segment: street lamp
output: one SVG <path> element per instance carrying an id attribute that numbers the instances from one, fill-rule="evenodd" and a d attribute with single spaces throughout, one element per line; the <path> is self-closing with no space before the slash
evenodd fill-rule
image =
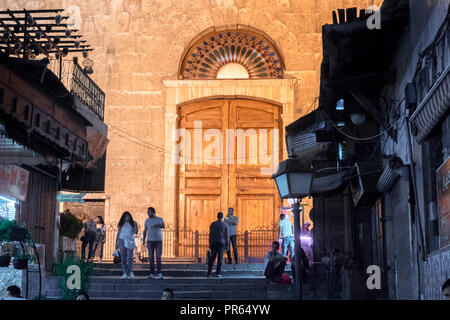
<path id="1" fill-rule="evenodd" d="M 295 283 L 297 299 L 302 301 L 302 283 L 301 279 L 302 261 L 300 254 L 301 243 L 300 212 L 300 203 L 302 198 L 309 195 L 312 183 L 313 171 L 309 165 L 305 164 L 302 160 L 294 159 L 288 159 L 279 163 L 276 173 L 272 177 L 275 181 L 281 198 L 284 199 L 292 198 L 296 199 L 293 206 L 294 222 L 294 231 L 295 271 Z"/>

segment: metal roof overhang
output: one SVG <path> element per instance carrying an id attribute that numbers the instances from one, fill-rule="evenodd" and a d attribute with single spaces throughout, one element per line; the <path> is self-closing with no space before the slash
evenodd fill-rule
<path id="1" fill-rule="evenodd" d="M 449 66 L 424 99 L 413 114 L 410 119 L 417 131 L 417 142 L 422 143 L 440 121 L 450 110 L 450 66 Z"/>

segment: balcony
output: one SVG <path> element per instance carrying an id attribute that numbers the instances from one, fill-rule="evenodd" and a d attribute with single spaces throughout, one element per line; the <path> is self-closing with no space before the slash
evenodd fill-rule
<path id="1" fill-rule="evenodd" d="M 64 85 L 74 98 L 86 106 L 88 110 L 94 114 L 99 120 L 104 121 L 105 94 L 101 89 L 89 76 L 78 63 L 78 59 L 76 58 L 70 59 L 58 60 L 54 59 L 49 62 L 48 69 L 50 70 L 58 76 Z"/>

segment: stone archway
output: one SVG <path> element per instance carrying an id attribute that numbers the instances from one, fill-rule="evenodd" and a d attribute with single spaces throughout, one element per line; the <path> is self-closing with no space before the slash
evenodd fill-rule
<path id="1" fill-rule="evenodd" d="M 210 105 L 222 100 L 229 104 L 229 108 L 233 108 L 233 101 L 255 101 L 256 109 L 275 107 L 278 121 L 276 126 L 279 131 L 279 144 L 282 150 L 271 161 L 271 166 L 266 172 L 266 177 L 276 170 L 279 161 L 287 157 L 284 139 L 284 126 L 293 121 L 294 89 L 293 79 L 284 79 L 284 64 L 282 56 L 275 43 L 262 32 L 251 27 L 239 26 L 213 28 L 206 30 L 193 39 L 190 44 L 186 47 L 179 65 L 179 80 L 167 80 L 163 81 L 166 91 L 165 120 L 165 150 L 163 206 L 165 219 L 169 225 L 176 227 L 189 227 L 176 219 L 181 216 L 179 211 L 186 208 L 180 208 L 180 178 L 174 156 L 178 142 L 177 129 L 183 119 L 182 112 L 183 106 L 188 106 L 209 109 Z M 248 79 L 218 79 L 218 73 L 223 67 L 230 63 L 240 64 L 248 74 Z M 272 192 L 273 197 L 271 204 L 274 214 L 280 198 Z M 225 211 L 229 202 L 215 199 L 220 203 L 219 208 Z M 232 195 L 230 203 L 236 206 L 242 205 Z M 273 218 L 269 220 L 268 224 L 275 222 Z M 246 117 L 253 117 L 250 112 Z M 265 202 L 262 198 L 257 201 Z"/>

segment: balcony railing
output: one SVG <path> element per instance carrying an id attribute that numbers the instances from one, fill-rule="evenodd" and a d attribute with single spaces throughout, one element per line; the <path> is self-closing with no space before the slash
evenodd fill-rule
<path id="1" fill-rule="evenodd" d="M 89 76 L 75 60 L 62 60 L 61 62 L 58 60 L 51 60 L 49 64 L 48 68 L 58 76 L 67 89 L 91 110 L 100 120 L 104 121 L 104 116 L 105 94 L 101 89 Z"/>

